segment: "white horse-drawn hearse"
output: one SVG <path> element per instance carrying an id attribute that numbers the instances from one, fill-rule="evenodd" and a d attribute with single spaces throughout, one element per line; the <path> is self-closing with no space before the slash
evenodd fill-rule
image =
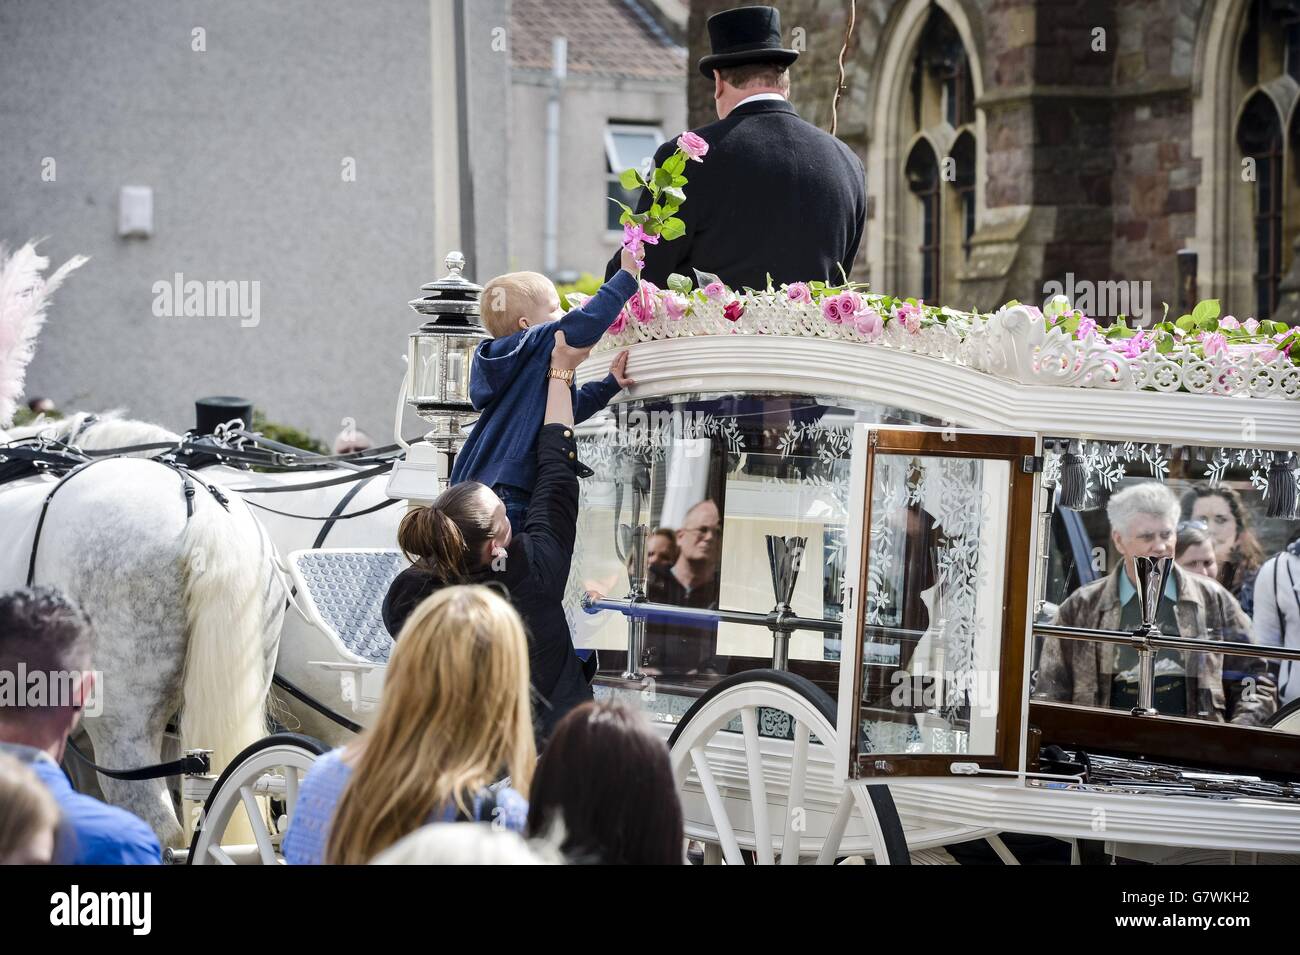
<path id="1" fill-rule="evenodd" d="M 807 286 L 707 295 L 680 281 L 668 292 L 644 291 L 579 372 L 580 381 L 603 375 L 617 349 L 630 346 L 635 386 L 580 429 L 582 457 L 596 473 L 585 481 L 568 600 L 576 646 L 596 657 L 595 692 L 640 706 L 670 746 L 691 839 L 710 861 L 788 863 L 866 855 L 880 863 L 937 858 L 938 848 L 983 838 L 1007 862 L 1015 861 L 999 833 L 1041 834 L 1128 851 L 1149 845 L 1221 852 L 1237 860 L 1300 853 L 1300 737 L 1278 679 L 1300 655 L 1295 641 L 1161 633 L 1156 622 L 1169 561 L 1132 562 L 1143 619 L 1131 632 L 1057 627 L 1054 608 L 1072 591 L 1111 570 L 1103 505 L 1110 492 L 1137 479 L 1241 488 L 1263 541 L 1276 551 L 1292 539 L 1300 438 L 1300 350 L 1280 327 L 1219 319 L 1213 306 L 1154 329 L 1098 328 L 1060 302 L 977 315 L 869 294 L 860 287 Z M 180 787 L 196 826 L 174 857 L 194 863 L 275 862 L 302 775 L 318 755 L 364 726 L 378 699 L 391 642 L 378 613 L 387 585 L 405 564 L 392 542 L 400 507 L 383 508 L 382 480 L 392 500 L 429 498 L 471 415 L 465 402 L 470 351 L 479 338 L 476 293 L 453 255 L 449 274 L 412 305 L 430 319 L 412 336 L 398 413 L 398 454 L 357 461 L 314 460 L 311 473 L 234 470 L 259 441 L 234 427 L 202 444 L 228 471 L 208 481 L 255 505 L 275 545 L 272 569 L 289 595 L 274 666 L 275 732 L 255 741 L 217 772 L 187 772 Z M 1265 663 L 1227 693 L 1267 693 L 1277 702 L 1261 725 L 1157 712 L 1152 691 L 1161 654 L 1225 655 Z M 1137 662 L 1139 705 L 1120 708 L 1041 698 L 1035 691 L 1038 656 L 1046 639 L 1126 649 Z M 436 424 L 426 440 L 406 446 L 399 432 L 403 404 Z M 700 587 L 659 587 L 673 560 L 687 562 Z M 339 518 L 349 537 L 320 541 L 319 526 L 284 515 Z M 295 482 L 329 498 L 308 506 L 294 494 L 254 495 Z M 343 502 L 347 467 L 365 471 L 370 490 Z M 84 452 L 86 442 L 66 429 L 56 440 Z"/>

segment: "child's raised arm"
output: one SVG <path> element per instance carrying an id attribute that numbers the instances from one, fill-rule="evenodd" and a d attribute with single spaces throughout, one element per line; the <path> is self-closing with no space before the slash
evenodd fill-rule
<path id="1" fill-rule="evenodd" d="M 628 300 L 638 290 L 638 281 L 635 274 L 635 265 L 630 254 L 624 249 L 623 256 L 623 266 L 613 277 L 603 284 L 596 294 L 581 307 L 570 312 L 560 319 L 560 328 L 571 346 L 581 348 L 595 344 L 615 320 Z"/>

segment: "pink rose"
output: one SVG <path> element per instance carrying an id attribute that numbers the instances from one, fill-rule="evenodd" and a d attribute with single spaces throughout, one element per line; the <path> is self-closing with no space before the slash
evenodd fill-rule
<path id="1" fill-rule="evenodd" d="M 689 159 L 697 162 L 702 161 L 709 149 L 708 143 L 695 133 L 687 131 L 680 136 L 677 141 L 678 148 L 685 152 Z"/>
<path id="2" fill-rule="evenodd" d="M 744 305 L 738 300 L 732 300 L 725 305 L 723 312 L 724 317 L 730 321 L 734 322 L 739 320 L 745 312 Z"/>
<path id="3" fill-rule="evenodd" d="M 1117 339 L 1108 343 L 1112 349 L 1128 358 L 1139 357 L 1141 353 L 1155 346 L 1144 330 L 1132 337 Z"/>
<path id="4" fill-rule="evenodd" d="M 1246 320 L 1242 323 L 1242 327 L 1248 334 L 1253 335 L 1257 334 L 1259 327 L 1259 322 L 1252 317 Z"/>
<path id="5" fill-rule="evenodd" d="M 639 289 L 628 302 L 628 308 L 632 316 L 640 323 L 644 324 L 649 322 L 654 318 L 657 287 L 649 281 L 641 280 Z"/>
<path id="6" fill-rule="evenodd" d="M 910 334 L 917 334 L 921 328 L 923 314 L 920 305 L 913 305 L 909 303 L 905 303 L 897 307 L 895 317 Z"/>
<path id="7" fill-rule="evenodd" d="M 627 307 L 620 311 L 617 318 L 608 328 L 608 333 L 612 335 L 616 335 L 622 332 L 627 326 L 629 314 Z"/>
<path id="8" fill-rule="evenodd" d="M 796 282 L 787 287 L 786 292 L 788 300 L 793 302 L 808 303 L 812 303 L 812 295 L 808 285 L 803 282 Z"/>
<path id="9" fill-rule="evenodd" d="M 1215 355 L 1226 354 L 1228 351 L 1228 345 L 1226 337 L 1222 333 L 1216 332 L 1206 334 L 1202 337 L 1201 342 L 1205 355 L 1208 357 Z"/>
<path id="10" fill-rule="evenodd" d="M 628 251 L 634 258 L 638 267 L 642 267 L 644 258 L 644 244 L 658 244 L 660 236 L 647 234 L 641 226 L 634 223 L 624 224 L 624 237 L 622 243 L 622 248 Z"/>
<path id="11" fill-rule="evenodd" d="M 1282 348 L 1278 347 L 1290 336 L 1289 332 L 1275 334 L 1272 339 L 1273 347 L 1271 347 L 1260 355 L 1261 360 L 1269 362 L 1288 357 L 1289 353 L 1294 346 L 1287 348 Z"/>
<path id="12" fill-rule="evenodd" d="M 827 321 L 833 324 L 840 324 L 842 320 L 839 304 L 838 296 L 830 296 L 822 300 L 822 314 Z"/>
<path id="13" fill-rule="evenodd" d="M 665 294 L 662 300 L 664 305 L 665 313 L 670 320 L 679 320 L 686 314 L 687 304 L 685 297 L 677 293 L 671 292 Z"/>
<path id="14" fill-rule="evenodd" d="M 877 311 L 868 307 L 855 314 L 854 323 L 856 330 L 861 334 L 868 337 L 875 337 L 883 330 L 883 320 Z"/>
<path id="15" fill-rule="evenodd" d="M 838 296 L 839 302 L 839 311 L 843 320 L 848 321 L 865 307 L 865 302 L 858 293 L 851 291 L 845 291 Z"/>
<path id="16" fill-rule="evenodd" d="M 707 298 L 711 300 L 717 300 L 723 298 L 726 294 L 727 290 L 724 284 L 720 282 L 710 282 L 705 286 L 703 290 Z"/>

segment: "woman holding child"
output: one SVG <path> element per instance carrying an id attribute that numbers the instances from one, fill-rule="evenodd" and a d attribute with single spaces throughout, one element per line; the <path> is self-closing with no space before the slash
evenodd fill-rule
<path id="1" fill-rule="evenodd" d="M 574 545 L 578 507 L 578 463 L 574 423 L 572 375 L 596 339 L 588 338 L 583 349 L 568 345 L 562 323 L 552 336 L 545 386 L 545 409 L 536 440 L 536 474 L 521 532 L 513 533 L 505 502 L 485 484 L 470 479 L 453 485 L 429 505 L 411 509 L 398 528 L 398 543 L 413 564 L 391 584 L 383 606 L 384 623 L 395 636 L 412 610 L 425 598 L 451 585 L 471 583 L 492 585 L 505 592 L 526 626 L 534 704 L 534 732 L 544 741 L 563 715 L 593 696 L 573 647 L 562 602 Z"/>

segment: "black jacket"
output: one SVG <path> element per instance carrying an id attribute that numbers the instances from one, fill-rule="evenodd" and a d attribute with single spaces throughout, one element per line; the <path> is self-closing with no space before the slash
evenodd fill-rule
<path id="1" fill-rule="evenodd" d="M 642 278 L 664 288 L 669 274 L 677 271 L 695 280 L 692 268 L 716 274 L 731 288 L 765 289 L 767 272 L 775 284 L 816 279 L 841 282 L 840 264 L 849 274 L 863 235 L 866 208 L 864 171 L 860 160 L 846 144 L 799 117 L 788 101 L 762 100 L 737 107 L 724 119 L 693 130 L 710 145 L 702 162 L 687 161 L 685 199 L 678 214 L 687 226 L 683 237 L 647 246 Z M 655 153 L 655 166 L 661 165 L 677 149 L 675 140 L 668 140 Z M 636 211 L 649 209 L 650 194 L 643 189 Z M 606 280 L 621 266 L 617 252 L 607 267 Z"/>
<path id="2" fill-rule="evenodd" d="M 498 571 L 488 567 L 471 574 L 463 583 L 501 584 L 527 629 L 532 685 L 542 699 L 534 699 L 534 725 L 540 739 L 548 738 L 558 720 L 570 710 L 593 697 L 574 651 L 562 602 L 574 546 L 579 495 L 575 438 L 571 428 L 559 424 L 543 425 L 537 441 L 538 470 L 523 532 L 513 536 L 503 565 Z M 418 603 L 449 583 L 415 566 L 403 571 L 391 584 L 383 604 L 383 620 L 395 638 L 409 614 Z"/>

